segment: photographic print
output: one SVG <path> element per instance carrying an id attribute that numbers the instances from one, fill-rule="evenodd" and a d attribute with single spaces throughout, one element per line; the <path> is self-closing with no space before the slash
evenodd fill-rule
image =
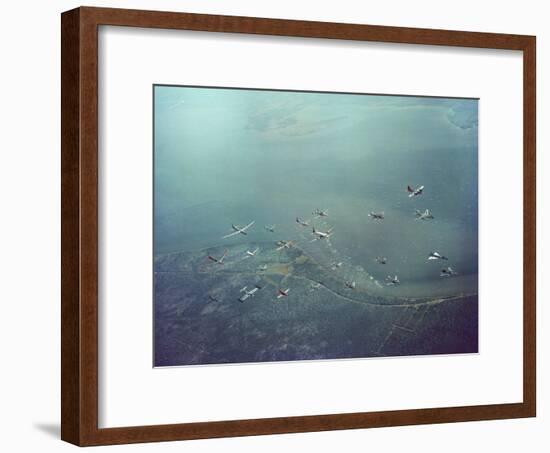
<path id="1" fill-rule="evenodd" d="M 478 99 L 157 85 L 153 87 L 154 131 L 154 205 L 153 209 L 154 259 L 154 367 L 193 365 L 478 353 Z"/>

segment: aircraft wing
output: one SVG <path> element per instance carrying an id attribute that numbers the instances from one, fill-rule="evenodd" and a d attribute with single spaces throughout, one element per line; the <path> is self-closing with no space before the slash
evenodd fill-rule
<path id="1" fill-rule="evenodd" d="M 225 238 L 227 238 L 240 234 L 240 231 L 237 231 L 230 233 L 222 237 L 222 239 Z"/>
<path id="2" fill-rule="evenodd" d="M 241 231 L 244 231 L 251 227 L 255 222 L 256 221 L 253 221 L 241 229 Z"/>

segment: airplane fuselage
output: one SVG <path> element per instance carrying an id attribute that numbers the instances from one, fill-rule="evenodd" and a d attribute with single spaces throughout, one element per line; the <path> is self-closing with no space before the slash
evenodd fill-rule
<path id="1" fill-rule="evenodd" d="M 421 186 L 416 189 L 412 189 L 409 187 L 408 186 L 409 196 L 411 198 L 417 196 L 423 193 L 424 187 L 425 186 Z"/>
<path id="2" fill-rule="evenodd" d="M 312 234 L 316 235 L 319 239 L 325 239 L 330 237 L 332 233 L 332 229 L 328 230 L 327 232 L 323 232 L 315 229 L 315 227 L 313 227 Z"/>
<path id="3" fill-rule="evenodd" d="M 279 299 L 283 297 L 287 297 L 289 295 L 290 287 L 289 289 L 282 291 L 284 290 L 279 290 L 278 292 L 277 299 Z"/>

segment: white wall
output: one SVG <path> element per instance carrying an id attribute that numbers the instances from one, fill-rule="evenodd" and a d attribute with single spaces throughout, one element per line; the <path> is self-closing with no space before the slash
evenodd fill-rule
<path id="1" fill-rule="evenodd" d="M 67 451 L 72 447 L 59 441 L 59 419 L 60 237 L 59 165 L 60 93 L 60 12 L 78 6 L 78 1 L 26 1 L 2 4 L 0 95 L 0 180 L 2 211 L 0 233 L 0 334 L 2 357 L 0 394 L 1 440 L 5 451 Z M 139 450 L 148 451 L 208 452 L 234 450 L 245 452 L 293 450 L 352 451 L 462 452 L 466 451 L 543 452 L 550 446 L 550 394 L 548 390 L 550 327 L 550 310 L 543 305 L 550 297 L 550 283 L 543 281 L 549 268 L 549 242 L 544 233 L 550 226 L 548 195 L 550 191 L 550 157 L 541 151 L 549 147 L 549 133 L 542 127 L 549 122 L 550 34 L 545 1 L 525 0 L 521 2 L 464 0 L 460 2 L 417 1 L 354 2 L 350 0 L 303 2 L 288 0 L 254 1 L 144 0 L 101 2 L 89 0 L 88 5 L 317 20 L 528 34 L 538 36 L 538 102 L 539 286 L 538 290 L 539 358 L 539 417 L 535 419 L 471 423 L 214 440 L 117 447 L 117 451 Z"/>

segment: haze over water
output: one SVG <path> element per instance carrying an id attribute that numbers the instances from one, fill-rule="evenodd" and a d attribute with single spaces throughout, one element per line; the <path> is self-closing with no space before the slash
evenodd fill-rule
<path id="1" fill-rule="evenodd" d="M 382 282 L 386 275 L 398 275 L 402 285 L 391 289 L 395 295 L 420 296 L 477 292 L 478 251 L 477 178 L 478 100 L 413 97 L 269 91 L 155 86 L 155 214 L 154 235 L 155 255 L 256 241 L 297 240 L 298 245 L 320 262 L 341 261 L 358 273 L 363 269 Z M 311 219 L 314 208 L 328 209 L 329 215 L 325 222 L 313 220 L 320 230 L 333 227 L 332 247 L 320 242 L 311 242 L 311 230 L 296 225 L 295 218 Z M 231 231 L 231 224 L 246 225 L 252 220 L 256 222 L 247 235 L 224 239 L 220 238 Z M 435 218 L 429 222 L 415 219 L 415 209 L 430 209 Z M 450 262 L 427 262 L 427 255 L 435 250 L 448 257 Z M 414 187 L 425 185 L 424 194 L 411 199 L 407 195 L 407 184 Z M 440 279 L 439 270 L 450 264 L 459 276 Z M 377 222 L 367 216 L 370 211 L 384 211 L 385 219 Z M 388 265 L 378 265 L 375 256 L 387 256 Z M 275 224 L 276 234 L 265 231 L 263 226 Z"/>

